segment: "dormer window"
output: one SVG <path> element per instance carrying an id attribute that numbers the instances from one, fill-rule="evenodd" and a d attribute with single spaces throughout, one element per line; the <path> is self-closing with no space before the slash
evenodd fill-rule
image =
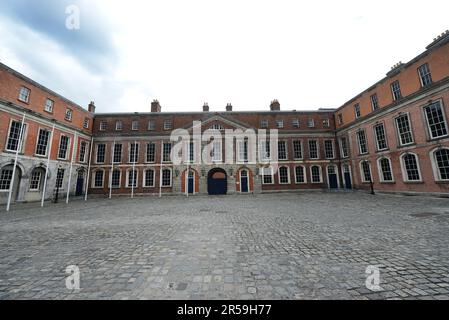
<path id="1" fill-rule="evenodd" d="M 21 87 L 19 94 L 19 100 L 23 102 L 28 103 L 29 101 L 30 93 L 30 89 L 29 89 L 25 87 Z"/>
<path id="2" fill-rule="evenodd" d="M 72 119 L 73 111 L 70 109 L 66 109 L 65 118 L 66 121 L 72 121 Z"/>
<path id="3" fill-rule="evenodd" d="M 210 127 L 211 130 L 215 130 L 222 131 L 226 129 L 220 124 L 214 124 Z"/>

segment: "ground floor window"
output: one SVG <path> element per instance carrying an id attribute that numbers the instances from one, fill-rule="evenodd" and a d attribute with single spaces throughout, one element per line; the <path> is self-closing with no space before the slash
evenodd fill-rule
<path id="1" fill-rule="evenodd" d="M 39 191 L 41 182 L 42 175 L 42 171 L 38 170 L 34 170 L 31 175 L 30 182 L 30 191 Z"/>
<path id="2" fill-rule="evenodd" d="M 0 175 L 0 190 L 9 190 L 11 185 L 12 177 L 13 173 L 13 169 L 2 169 Z"/>
<path id="3" fill-rule="evenodd" d="M 439 175 L 439 179 L 444 180 L 449 180 L 449 149 L 442 149 L 435 152 L 435 156 L 436 164 L 438 171 Z"/>
<path id="4" fill-rule="evenodd" d="M 289 171 L 288 167 L 280 167 L 279 170 L 279 183 L 282 184 L 289 184 L 290 181 L 289 176 Z"/>
<path id="5" fill-rule="evenodd" d="M 402 156 L 402 163 L 405 175 L 405 177 L 404 177 L 406 181 L 420 181 L 421 179 L 420 172 L 418 164 L 418 159 L 416 155 L 414 154 L 406 154 Z"/>
<path id="6" fill-rule="evenodd" d="M 104 176 L 104 172 L 103 170 L 99 170 L 95 172 L 94 179 L 94 186 L 95 188 L 99 188 L 103 187 Z"/>
<path id="7" fill-rule="evenodd" d="M 300 166 L 297 166 L 295 169 L 295 177 L 296 183 L 305 183 L 305 172 L 304 167 Z"/>
<path id="8" fill-rule="evenodd" d="M 111 187 L 115 188 L 119 188 L 120 186 L 121 175 L 121 171 L 119 170 L 115 170 L 112 172 Z"/>
<path id="9" fill-rule="evenodd" d="M 380 173 L 381 181 L 386 182 L 391 182 L 393 181 L 393 177 L 392 172 L 390 160 L 387 158 L 383 158 L 379 160 L 378 163 L 380 169 Z"/>
<path id="10" fill-rule="evenodd" d="M 171 175 L 171 170 L 169 169 L 164 169 L 162 172 L 162 186 L 165 187 L 171 187 L 172 178 Z"/>
<path id="11" fill-rule="evenodd" d="M 361 162 L 362 176 L 362 181 L 365 182 L 372 182 L 371 170 L 370 163 L 367 161 L 363 161 Z"/>
<path id="12" fill-rule="evenodd" d="M 322 181 L 321 176 L 321 168 L 318 166 L 312 166 L 311 169 L 311 173 L 312 183 L 320 183 Z"/>
<path id="13" fill-rule="evenodd" d="M 145 187 L 154 187 L 154 171 L 155 170 L 149 169 L 145 171 Z"/>
<path id="14" fill-rule="evenodd" d="M 137 187 L 137 171 L 135 170 L 132 170 L 128 171 L 127 187 Z"/>
<path id="15" fill-rule="evenodd" d="M 273 171 L 271 167 L 269 168 L 262 168 L 263 185 L 264 184 L 273 184 Z"/>

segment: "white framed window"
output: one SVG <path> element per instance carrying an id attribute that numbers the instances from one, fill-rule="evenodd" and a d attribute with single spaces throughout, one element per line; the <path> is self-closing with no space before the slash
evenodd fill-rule
<path id="1" fill-rule="evenodd" d="M 335 158 L 334 147 L 334 141 L 332 140 L 326 140 L 324 141 L 325 145 L 325 158 L 328 159 L 333 159 Z"/>
<path id="2" fill-rule="evenodd" d="M 376 141 L 376 145 L 377 151 L 381 151 L 389 149 L 388 148 L 387 140 L 386 136 L 385 127 L 383 123 L 379 123 L 374 126 L 374 134 Z"/>
<path id="3" fill-rule="evenodd" d="M 430 157 L 432 162 L 432 166 L 434 171 L 435 180 L 438 181 L 449 181 L 449 148 L 445 147 L 441 148 L 439 148 L 434 150 L 430 153 Z"/>
<path id="4" fill-rule="evenodd" d="M 171 162 L 171 156 L 172 144 L 170 143 L 163 143 L 163 162 L 167 162 L 165 163 Z"/>
<path id="5" fill-rule="evenodd" d="M 337 117 L 339 126 L 340 125 L 344 124 L 343 123 L 343 115 L 342 114 L 338 114 Z"/>
<path id="6" fill-rule="evenodd" d="M 88 143 L 86 141 L 82 141 L 80 144 L 79 157 L 79 162 L 81 163 L 85 163 L 86 161 L 86 155 L 87 147 Z"/>
<path id="7" fill-rule="evenodd" d="M 401 91 L 400 84 L 398 80 L 396 80 L 391 84 L 391 88 L 393 99 L 393 101 L 396 101 L 401 99 L 402 97 Z"/>
<path id="8" fill-rule="evenodd" d="M 209 128 L 212 130 L 216 130 L 221 131 L 225 130 L 224 126 L 220 124 L 216 123 L 214 124 Z"/>
<path id="9" fill-rule="evenodd" d="M 49 138 L 51 133 L 49 130 L 43 129 L 39 129 L 38 137 L 35 154 L 38 156 L 47 156 L 47 151 L 49 142 Z"/>
<path id="10" fill-rule="evenodd" d="M 23 124 L 19 121 L 12 120 L 10 124 L 7 143 L 6 146 L 6 150 L 9 151 L 16 152 L 19 148 L 20 144 L 20 148 L 19 152 L 23 152 L 24 148 L 25 138 L 26 133 L 27 125 L 26 123 Z M 20 142 L 19 144 L 19 140 L 20 138 Z"/>
<path id="11" fill-rule="evenodd" d="M 261 120 L 261 125 L 260 123 L 261 128 L 265 129 L 268 128 L 268 120 Z"/>
<path id="12" fill-rule="evenodd" d="M 145 170 L 144 179 L 144 187 L 155 187 L 155 171 L 152 169 L 147 169 Z"/>
<path id="13" fill-rule="evenodd" d="M 298 119 L 293 119 L 292 122 L 292 127 L 295 128 L 300 128 L 300 120 Z"/>
<path id="14" fill-rule="evenodd" d="M 318 141 L 316 140 L 310 140 L 308 141 L 309 149 L 309 158 L 312 159 L 319 159 L 319 148 Z"/>
<path id="15" fill-rule="evenodd" d="M 303 159 L 303 150 L 302 141 L 300 140 L 294 140 L 293 143 L 293 148 L 294 158 L 295 160 L 299 160 Z"/>
<path id="16" fill-rule="evenodd" d="M 329 128 L 330 126 L 330 120 L 328 119 L 324 119 L 323 122 L 323 127 L 325 128 Z"/>
<path id="17" fill-rule="evenodd" d="M 47 98 L 45 103 L 44 110 L 45 111 L 49 113 L 52 113 L 53 111 L 54 105 L 54 101 L 48 98 Z"/>
<path id="18" fill-rule="evenodd" d="M 379 103 L 377 94 L 374 94 L 370 96 L 371 106 L 373 111 L 375 111 L 379 109 Z"/>
<path id="19" fill-rule="evenodd" d="M 278 160 L 288 160 L 288 156 L 287 143 L 286 141 L 278 141 Z"/>
<path id="20" fill-rule="evenodd" d="M 354 105 L 354 109 L 355 117 L 356 119 L 361 117 L 361 111 L 360 104 L 358 103 Z"/>
<path id="21" fill-rule="evenodd" d="M 222 144 L 220 140 L 216 141 L 213 141 L 212 144 L 211 157 L 213 162 L 218 162 L 222 161 Z"/>
<path id="22" fill-rule="evenodd" d="M 73 113 L 73 111 L 71 109 L 67 108 L 65 114 L 65 120 L 68 121 L 72 121 Z"/>
<path id="23" fill-rule="evenodd" d="M 274 184 L 273 173 L 273 168 L 271 167 L 263 167 L 262 169 L 261 167 L 262 179 L 262 184 Z"/>
<path id="24" fill-rule="evenodd" d="M 126 172 L 126 187 L 129 188 L 136 188 L 138 185 L 138 171 L 135 169 L 131 169 Z"/>
<path id="25" fill-rule="evenodd" d="M 341 137 L 340 139 L 340 143 L 342 156 L 343 158 L 347 158 L 349 155 L 348 143 L 348 139 L 345 137 Z"/>
<path id="26" fill-rule="evenodd" d="M 9 166 L 1 169 L 0 174 L 0 190 L 2 191 L 9 190 L 11 186 L 13 172 L 13 168 Z"/>
<path id="27" fill-rule="evenodd" d="M 315 123 L 314 119 L 310 118 L 309 117 L 307 124 L 308 122 L 308 126 L 309 128 L 313 128 L 315 127 Z"/>
<path id="28" fill-rule="evenodd" d="M 239 139 L 241 140 L 237 140 L 238 152 L 238 161 L 241 162 L 247 162 L 248 160 L 248 139 Z"/>
<path id="29" fill-rule="evenodd" d="M 421 174 L 419 162 L 418 157 L 416 154 L 412 153 L 405 153 L 400 156 L 400 160 L 403 177 L 404 182 L 421 182 Z"/>
<path id="30" fill-rule="evenodd" d="M 122 162 L 122 155 L 123 145 L 119 143 L 115 143 L 114 147 L 113 156 L 113 162 L 117 164 Z"/>
<path id="31" fill-rule="evenodd" d="M 398 135 L 398 139 L 399 145 L 403 146 L 411 144 L 415 143 L 414 142 L 409 116 L 407 113 L 399 115 L 395 118 L 395 122 Z"/>
<path id="32" fill-rule="evenodd" d="M 322 170 L 321 166 L 315 165 L 310 167 L 311 175 L 311 182 L 314 183 L 321 183 L 323 182 L 322 177 Z"/>
<path id="33" fill-rule="evenodd" d="M 111 182 L 111 187 L 114 188 L 120 188 L 121 186 L 121 170 L 117 169 L 114 169 L 112 173 Z"/>
<path id="34" fill-rule="evenodd" d="M 290 184 L 290 176 L 289 167 L 283 166 L 278 169 L 278 174 L 279 184 Z"/>
<path id="35" fill-rule="evenodd" d="M 188 153 L 188 159 L 185 159 L 189 162 L 187 163 L 194 163 L 196 162 L 195 155 L 195 142 L 193 141 L 189 141 L 188 146 L 187 155 Z"/>
<path id="36" fill-rule="evenodd" d="M 262 161 L 267 161 L 271 160 L 271 149 L 270 140 L 263 140 L 265 141 L 260 141 L 260 145 L 259 149 L 260 153 L 260 157 Z"/>
<path id="37" fill-rule="evenodd" d="M 119 120 L 117 120 L 115 124 L 115 130 L 118 131 L 122 131 L 123 129 L 123 121 Z"/>
<path id="38" fill-rule="evenodd" d="M 365 130 L 360 130 L 356 133 L 357 137 L 357 140 L 360 154 L 366 154 L 368 153 L 368 149 L 366 135 Z"/>
<path id="39" fill-rule="evenodd" d="M 30 185 L 29 190 L 32 191 L 39 191 L 40 189 L 42 175 L 42 171 L 38 169 L 34 169 L 32 173 L 30 179 Z"/>
<path id="40" fill-rule="evenodd" d="M 167 168 L 162 170 L 162 187 L 171 187 L 172 185 L 172 170 Z"/>
<path id="41" fill-rule="evenodd" d="M 307 182 L 305 167 L 303 166 L 296 166 L 295 169 L 295 183 L 298 184 L 302 184 Z"/>
<path id="42" fill-rule="evenodd" d="M 106 146 L 105 144 L 97 144 L 96 157 L 96 163 L 99 164 L 103 163 L 105 162 L 105 158 Z"/>
<path id="43" fill-rule="evenodd" d="M 164 130 L 171 130 L 172 128 L 172 121 L 170 120 L 165 120 L 164 123 Z"/>
<path id="44" fill-rule="evenodd" d="M 150 131 L 154 131 L 156 126 L 155 125 L 155 121 L 153 120 L 149 120 L 148 123 L 148 130 Z"/>
<path id="45" fill-rule="evenodd" d="M 58 159 L 65 160 L 67 160 L 68 156 L 68 152 L 70 148 L 70 139 L 68 136 L 62 135 L 61 134 L 60 140 L 58 154 Z"/>
<path id="46" fill-rule="evenodd" d="M 391 160 L 389 158 L 383 157 L 384 158 L 380 158 L 377 160 L 379 175 L 381 183 L 382 182 L 394 182 L 394 177 L 391 164 Z"/>
<path id="47" fill-rule="evenodd" d="M 431 83 L 432 85 L 432 78 L 429 66 L 427 63 L 425 63 L 418 68 L 418 72 L 420 79 L 422 87 L 425 87 L 430 85 Z"/>
<path id="48" fill-rule="evenodd" d="M 85 118 L 83 123 L 83 127 L 86 129 L 88 129 L 90 124 L 90 122 L 89 118 Z"/>
<path id="49" fill-rule="evenodd" d="M 366 161 L 367 160 L 362 160 L 360 163 L 361 176 L 363 184 L 364 183 L 368 183 L 373 181 L 372 178 L 371 166 L 370 162 Z"/>
<path id="50" fill-rule="evenodd" d="M 137 120 L 133 121 L 132 122 L 132 129 L 130 130 L 134 131 L 138 131 L 139 129 L 139 121 L 135 121 Z"/>
<path id="51" fill-rule="evenodd" d="M 139 143 L 131 143 L 129 144 L 128 161 L 130 163 L 137 163 L 139 158 Z"/>
<path id="52" fill-rule="evenodd" d="M 94 172 L 93 179 L 92 187 L 95 188 L 103 188 L 104 184 L 104 170 L 100 169 Z"/>
<path id="53" fill-rule="evenodd" d="M 23 102 L 27 103 L 29 102 L 30 94 L 31 90 L 25 87 L 21 87 L 19 91 L 19 97 L 18 99 Z"/>
<path id="54" fill-rule="evenodd" d="M 105 121 L 100 121 L 100 123 L 99 130 L 102 131 L 106 131 L 107 127 L 107 122 Z"/>
<path id="55" fill-rule="evenodd" d="M 284 121 L 282 120 L 276 120 L 276 122 L 277 128 L 282 129 L 280 128 L 284 128 Z"/>
<path id="56" fill-rule="evenodd" d="M 424 111 L 426 118 L 428 131 L 431 139 L 434 139 L 444 137 L 448 135 L 448 131 L 447 124 L 441 102 L 440 101 L 436 101 L 424 107 Z"/>
<path id="57" fill-rule="evenodd" d="M 155 151 L 156 147 L 155 143 L 149 142 L 151 143 L 147 143 L 146 148 L 146 162 L 149 163 L 154 163 L 155 161 Z"/>

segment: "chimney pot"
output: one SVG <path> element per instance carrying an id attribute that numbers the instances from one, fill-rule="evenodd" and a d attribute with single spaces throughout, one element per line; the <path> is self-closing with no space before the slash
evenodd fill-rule
<path id="1" fill-rule="evenodd" d="M 270 110 L 273 111 L 280 111 L 280 104 L 278 100 L 276 99 L 272 101 L 270 105 Z"/>
<path id="2" fill-rule="evenodd" d="M 228 103 L 226 107 L 226 111 L 229 112 L 233 111 L 233 108 L 231 103 Z"/>
<path id="3" fill-rule="evenodd" d="M 161 111 L 161 107 L 158 100 L 156 99 L 155 98 L 151 104 L 151 112 L 154 113 L 160 113 Z"/>
<path id="4" fill-rule="evenodd" d="M 96 107 L 94 101 L 91 101 L 88 106 L 88 111 L 91 113 L 95 113 L 95 111 Z"/>
<path id="5" fill-rule="evenodd" d="M 203 106 L 203 112 L 209 112 L 209 106 L 207 102 L 205 102 Z"/>

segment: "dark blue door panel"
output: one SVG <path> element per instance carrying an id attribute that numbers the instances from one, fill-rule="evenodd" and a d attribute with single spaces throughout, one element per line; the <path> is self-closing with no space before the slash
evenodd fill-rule
<path id="1" fill-rule="evenodd" d="M 211 195 L 225 195 L 227 192 L 227 179 L 214 179 L 210 177 L 208 180 L 208 193 Z"/>
<path id="2" fill-rule="evenodd" d="M 241 192 L 245 193 L 249 192 L 248 187 L 248 178 L 246 177 L 242 177 L 241 182 Z"/>
<path id="3" fill-rule="evenodd" d="M 337 175 L 335 174 L 329 174 L 329 187 L 332 189 L 336 189 L 338 188 Z"/>
<path id="4" fill-rule="evenodd" d="M 350 173 L 346 173 L 344 174 L 345 178 L 345 185 L 346 189 L 352 189 L 352 186 Z"/>

